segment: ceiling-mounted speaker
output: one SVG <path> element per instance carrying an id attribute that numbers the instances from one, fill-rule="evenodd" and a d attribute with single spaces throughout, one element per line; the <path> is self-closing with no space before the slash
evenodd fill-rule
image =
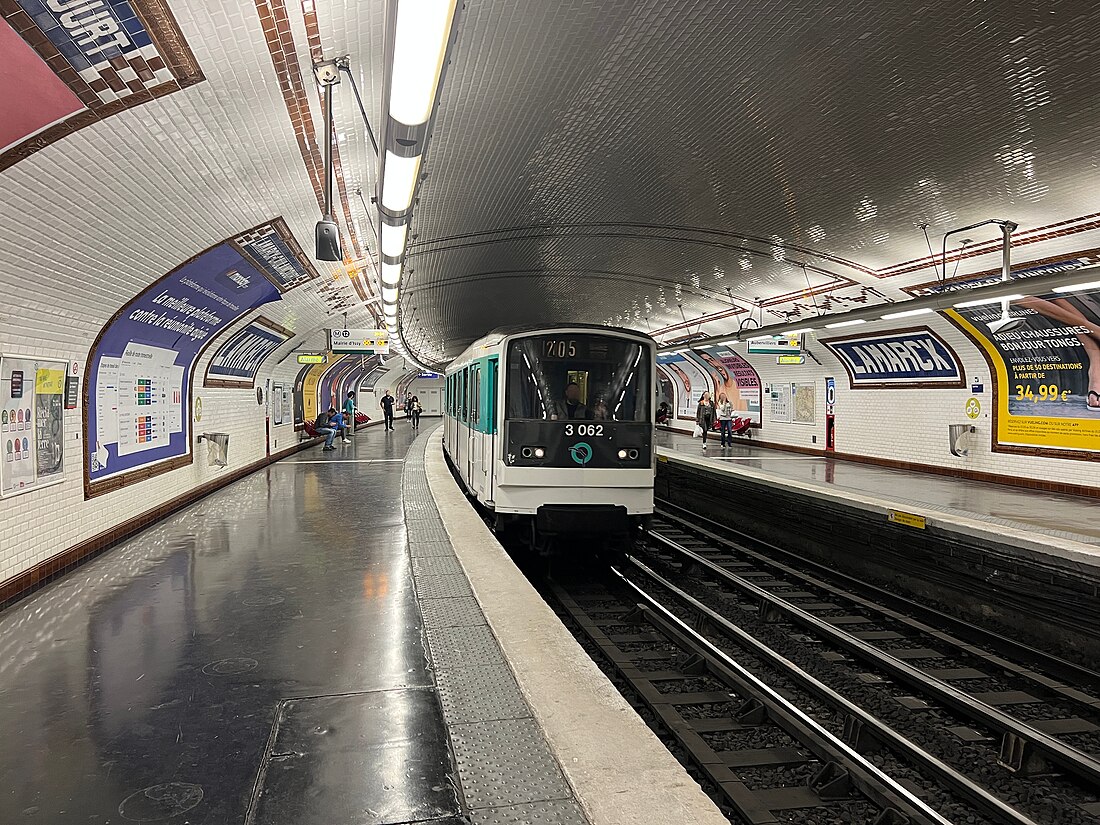
<path id="1" fill-rule="evenodd" d="M 317 260 L 326 261 L 339 261 L 343 260 L 338 224 L 327 214 L 324 218 L 317 222 L 315 230 L 315 256 Z"/>

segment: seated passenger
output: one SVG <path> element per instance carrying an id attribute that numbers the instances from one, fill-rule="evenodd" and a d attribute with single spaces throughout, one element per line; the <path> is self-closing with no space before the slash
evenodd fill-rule
<path id="1" fill-rule="evenodd" d="M 331 451 L 337 449 L 333 446 L 336 430 L 332 425 L 332 419 L 336 414 L 335 408 L 331 408 L 326 412 L 322 412 L 317 418 L 315 424 L 316 435 L 325 437 L 325 444 L 322 449 L 325 451 Z"/>
<path id="2" fill-rule="evenodd" d="M 562 419 L 575 420 L 593 420 L 593 414 L 580 400 L 580 386 L 575 382 L 571 382 L 566 385 L 565 392 L 565 399 L 554 403 L 554 413 L 550 416 L 552 420 Z"/>

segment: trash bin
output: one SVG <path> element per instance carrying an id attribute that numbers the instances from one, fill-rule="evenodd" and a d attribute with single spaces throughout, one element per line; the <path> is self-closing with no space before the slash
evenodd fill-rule
<path id="1" fill-rule="evenodd" d="M 976 432 L 975 426 L 968 424 L 949 424 L 949 446 L 951 454 L 956 456 L 963 457 L 968 456 L 969 451 L 967 447 L 963 447 L 962 443 L 967 435 Z"/>
<path id="2" fill-rule="evenodd" d="M 203 433 L 199 438 L 200 442 L 204 440 L 207 442 L 207 460 L 208 466 L 219 467 L 225 467 L 228 463 L 228 458 L 229 434 L 223 433 Z"/>

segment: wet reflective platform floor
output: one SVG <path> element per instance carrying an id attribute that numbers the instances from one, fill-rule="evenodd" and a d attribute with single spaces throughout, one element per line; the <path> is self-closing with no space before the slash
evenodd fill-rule
<path id="1" fill-rule="evenodd" d="M 310 449 L 231 485 L 151 528 L 0 614 L 0 823 L 106 823 L 166 821 L 191 825 L 345 823 L 458 822 L 459 803 L 448 739 L 428 668 L 405 542 L 400 473 L 413 433 L 399 426 L 392 434 L 372 427 L 332 454 Z"/>

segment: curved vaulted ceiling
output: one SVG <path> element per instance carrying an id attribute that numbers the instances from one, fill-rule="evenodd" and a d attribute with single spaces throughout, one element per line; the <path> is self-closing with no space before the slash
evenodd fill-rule
<path id="1" fill-rule="evenodd" d="M 700 316 L 723 315 L 704 330 L 725 332 L 760 303 L 767 322 L 904 296 L 899 287 L 935 278 L 922 224 L 936 246 L 949 229 L 997 216 L 1019 222 L 1015 258 L 1025 260 L 1100 247 L 1092 217 L 1100 205 L 1096 159 L 1100 145 L 1100 113 L 1094 78 L 1100 75 L 1100 13 L 1087 1 L 999 3 L 934 0 L 920 4 L 863 2 L 630 0 L 549 3 L 542 0 L 470 0 L 461 16 L 433 130 L 415 220 L 402 301 L 404 336 L 424 359 L 443 360 L 492 326 L 505 322 L 607 321 L 656 331 L 673 325 L 696 332 Z M 999 233 L 993 228 L 971 233 L 958 273 L 997 267 Z"/>

